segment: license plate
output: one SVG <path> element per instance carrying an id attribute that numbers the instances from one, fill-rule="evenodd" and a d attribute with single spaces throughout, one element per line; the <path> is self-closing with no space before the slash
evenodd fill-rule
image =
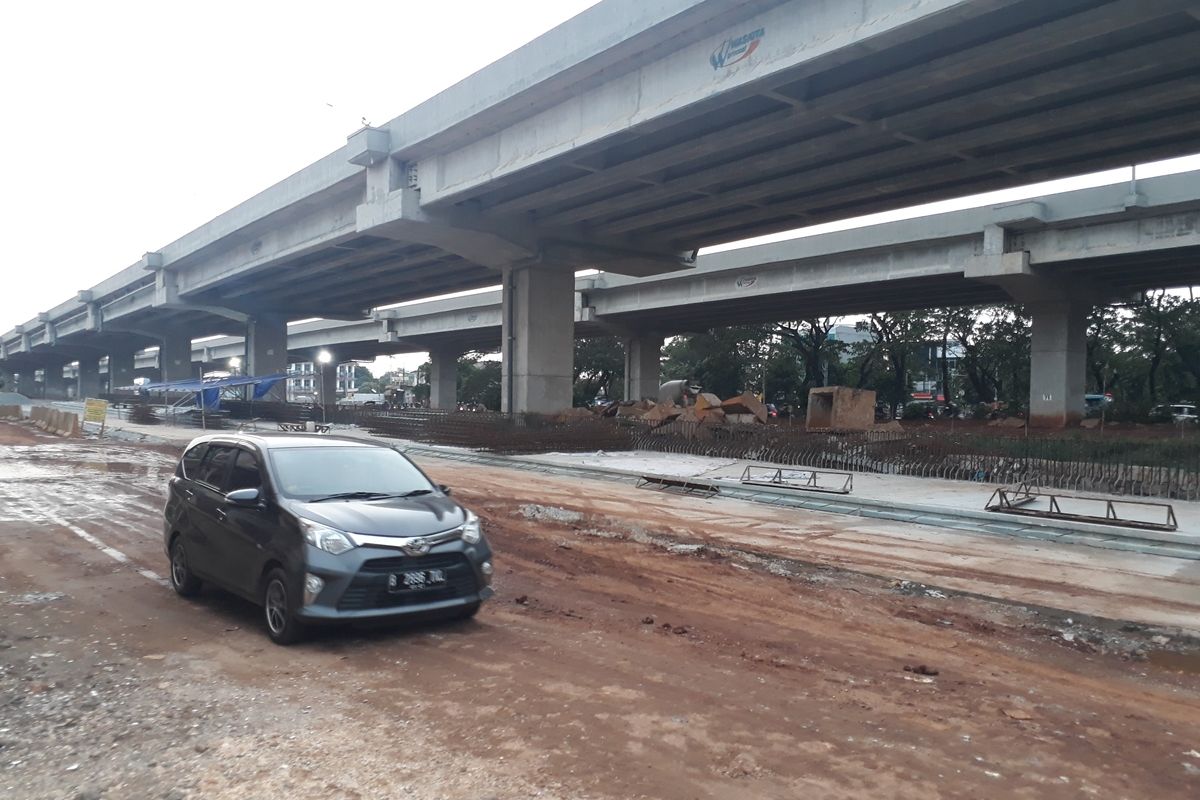
<path id="1" fill-rule="evenodd" d="M 445 583 L 446 579 L 444 570 L 438 569 L 429 569 L 390 574 L 388 578 L 388 588 L 392 591 L 401 591 L 425 588 Z"/>

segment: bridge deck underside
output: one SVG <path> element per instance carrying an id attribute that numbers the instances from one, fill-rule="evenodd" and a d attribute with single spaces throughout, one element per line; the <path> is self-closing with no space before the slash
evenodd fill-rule
<path id="1" fill-rule="evenodd" d="M 198 297 L 198 302 L 252 309 L 267 309 L 290 315 L 293 319 L 305 316 L 333 316 L 353 314 L 372 307 L 494 285 L 499 281 L 498 273 L 438 248 L 367 235 L 362 235 L 331 245 L 327 245 L 225 284 L 218 290 Z"/>
<path id="2" fill-rule="evenodd" d="M 717 326 L 766 323 L 820 316 L 839 316 L 876 312 L 1011 303 L 1011 298 L 997 286 L 964 278 L 960 272 L 946 275 L 887 281 L 878 281 L 787 293 L 718 299 L 711 302 L 606 314 L 602 319 L 622 326 L 674 333 L 705 330 Z M 1117 296 L 1128 296 L 1140 291 L 1164 287 L 1192 285 L 1200 282 L 1200 248 L 1179 248 L 1174 250 L 1061 262 L 1041 270 L 1047 276 L 1097 284 L 1115 290 Z"/>
<path id="3" fill-rule="evenodd" d="M 951 26 L 869 52 L 842 53 L 737 91 L 644 124 L 442 201 L 477 208 L 498 219 L 531 220 L 541 229 L 583 232 L 596 240 L 690 248 L 913 204 L 1192 152 L 1200 138 L 1200 19 L 1184 0 L 991 0 L 971 5 Z"/>

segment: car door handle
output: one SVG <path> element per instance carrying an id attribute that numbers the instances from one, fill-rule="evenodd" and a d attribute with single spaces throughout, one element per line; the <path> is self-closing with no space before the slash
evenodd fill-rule
<path id="1" fill-rule="evenodd" d="M 223 509 L 219 508 L 215 510 L 215 515 L 220 521 L 225 522 L 227 519 L 227 512 Z"/>

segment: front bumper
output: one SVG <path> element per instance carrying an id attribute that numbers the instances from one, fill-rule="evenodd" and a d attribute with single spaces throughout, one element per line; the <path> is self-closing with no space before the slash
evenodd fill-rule
<path id="1" fill-rule="evenodd" d="M 457 540 L 434 547 L 425 555 L 410 556 L 397 549 L 377 547 L 360 547 L 337 556 L 306 546 L 306 572 L 316 575 L 325 583 L 313 602 L 297 609 L 298 617 L 309 623 L 369 622 L 399 618 L 416 619 L 446 615 L 484 601 L 494 594 L 489 580 L 480 567 L 491 560 L 492 554 L 485 540 L 473 545 Z M 389 589 L 389 575 L 431 569 L 442 570 L 446 582 L 419 589 Z"/>

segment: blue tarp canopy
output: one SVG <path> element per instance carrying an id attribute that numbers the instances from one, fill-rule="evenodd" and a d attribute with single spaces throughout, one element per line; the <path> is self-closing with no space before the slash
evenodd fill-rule
<path id="1" fill-rule="evenodd" d="M 222 378 L 198 379 L 187 379 L 121 387 L 122 390 L 134 390 L 146 392 L 164 392 L 197 393 L 198 404 L 207 409 L 215 409 L 219 407 L 220 390 L 226 388 L 254 385 L 253 398 L 259 399 L 267 394 L 279 381 L 288 379 L 286 372 L 267 376 L 233 376 Z"/>

